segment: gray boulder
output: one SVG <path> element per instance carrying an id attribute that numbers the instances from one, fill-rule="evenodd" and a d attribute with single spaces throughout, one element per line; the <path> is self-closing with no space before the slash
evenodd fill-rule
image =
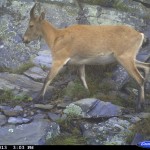
<path id="1" fill-rule="evenodd" d="M 32 122 L 28 124 L 16 125 L 18 126 L 13 125 L 9 125 L 2 127 L 0 127 L 0 144 L 3 145 L 44 145 L 46 140 L 46 136 L 49 131 L 49 138 L 52 138 L 59 134 L 59 128 L 57 124 L 56 123 L 52 123 L 47 120 L 43 119 L 40 119 L 42 120 Z"/>
<path id="2" fill-rule="evenodd" d="M 1 25 L 0 32 L 0 53 L 1 51 L 0 60 L 0 67 L 15 68 L 19 67 L 20 65 L 25 63 L 32 58 L 41 50 L 45 50 L 46 45 L 44 41 L 40 41 L 38 40 L 34 41 L 29 44 L 25 45 L 22 41 L 22 37 L 26 30 L 28 25 L 29 17 L 29 13 L 31 9 L 34 4 L 34 1 L 18 0 L 10 0 L 12 1 L 6 0 L 1 0 L 0 5 L 1 12 L 0 19 L 0 27 Z M 73 2 L 72 0 L 68 1 L 60 0 L 55 1 L 53 0 L 48 2 L 46 1 L 41 1 L 42 7 L 44 7 L 44 9 L 46 13 L 46 17 L 49 21 L 57 27 L 65 27 L 71 24 L 75 24 L 76 22 L 76 18 L 78 11 L 77 7 L 74 7 Z M 39 13 L 39 9 L 37 9 L 35 13 Z"/>
<path id="3" fill-rule="evenodd" d="M 41 51 L 37 54 L 39 55 L 33 59 L 33 63 L 37 66 L 46 67 L 46 68 L 50 68 L 52 64 L 52 59 L 51 55 L 50 50 L 43 50 L 45 51 Z"/>
<path id="4" fill-rule="evenodd" d="M 3 107 L 2 105 L 1 110 L 5 115 L 10 117 L 11 116 L 16 116 L 24 114 L 23 113 L 23 108 L 20 106 L 15 106 L 14 108 L 8 107 Z"/>
<path id="5" fill-rule="evenodd" d="M 13 124 L 20 124 L 29 123 L 32 119 L 33 118 L 29 118 L 15 117 L 9 117 L 8 122 L 8 123 Z"/>
<path id="6" fill-rule="evenodd" d="M 29 77 L 35 81 L 44 81 L 45 77 L 46 79 L 47 73 L 42 70 L 41 68 L 37 67 L 33 67 L 28 70 L 24 72 L 24 76 L 25 74 L 28 78 Z"/>
<path id="7" fill-rule="evenodd" d="M 13 74 L 5 73 L 0 73 L 0 82 L 1 82 L 0 86 L 0 90 L 4 90 L 8 89 L 13 91 L 16 95 L 19 94 L 27 95 L 33 98 L 34 98 L 41 89 L 43 85 L 43 83 L 36 82 L 30 79 L 29 78 L 22 75 Z M 48 89 L 48 91 L 51 91 L 46 93 L 48 93 L 46 97 L 50 98 L 51 96 L 53 87 L 49 86 Z"/>
<path id="8" fill-rule="evenodd" d="M 5 125 L 7 123 L 7 119 L 5 115 L 0 115 L 0 126 Z"/>
<path id="9" fill-rule="evenodd" d="M 106 102 L 93 98 L 86 98 L 88 99 L 83 99 L 75 102 L 72 104 L 74 104 L 80 107 L 82 110 L 83 117 L 88 118 L 92 118 L 107 117 L 120 116 L 122 113 L 122 107 L 109 103 L 111 102 Z"/>
<path id="10" fill-rule="evenodd" d="M 86 138 L 87 142 L 87 144 L 92 145 L 126 145 L 126 141 L 127 133 L 129 133 L 128 127 L 129 128 L 131 124 L 128 121 L 120 119 L 116 117 L 112 117 L 114 118 L 111 118 L 106 121 L 105 121 L 98 123 L 93 124 L 91 123 L 84 123 L 81 125 L 81 129 L 84 137 Z"/>

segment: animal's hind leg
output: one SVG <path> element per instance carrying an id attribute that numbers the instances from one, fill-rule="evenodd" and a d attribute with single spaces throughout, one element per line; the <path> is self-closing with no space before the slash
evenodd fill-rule
<path id="1" fill-rule="evenodd" d="M 137 67 L 144 70 L 145 76 L 145 81 L 147 79 L 150 71 L 150 63 L 146 63 L 136 60 L 135 63 Z"/>
<path id="2" fill-rule="evenodd" d="M 130 56 L 129 58 L 122 55 L 123 56 L 118 57 L 117 59 L 119 62 L 127 71 L 135 80 L 138 84 L 139 85 L 139 89 L 138 100 L 136 106 L 136 108 L 138 111 L 143 109 L 144 107 L 144 100 L 145 102 L 144 95 L 144 79 L 142 75 L 140 73 L 136 67 L 134 60 L 134 58 L 133 60 Z"/>

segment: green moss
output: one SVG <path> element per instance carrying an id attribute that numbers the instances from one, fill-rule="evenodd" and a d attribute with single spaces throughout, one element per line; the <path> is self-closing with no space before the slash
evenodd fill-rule
<path id="1" fill-rule="evenodd" d="M 136 11 L 134 9 L 129 7 L 125 2 L 118 0 L 117 0 L 113 3 L 113 7 L 118 10 L 126 12 L 131 12 Z"/>
<path id="2" fill-rule="evenodd" d="M 82 2 L 94 5 L 106 5 L 107 3 L 111 3 L 112 0 L 83 0 Z"/>
<path id="3" fill-rule="evenodd" d="M 150 122 L 150 115 L 149 117 L 138 122 L 133 125 L 130 129 L 130 131 L 126 139 L 126 141 L 129 145 L 131 143 L 136 133 L 140 133 L 140 134 L 144 135 L 145 139 L 146 140 L 150 140 L 150 126 L 149 128 Z"/>
<path id="4" fill-rule="evenodd" d="M 3 92 L 1 89 L 0 94 L 0 101 L 1 103 L 6 101 L 10 101 L 14 96 L 12 91 L 10 90 L 5 89 Z"/>
<path id="5" fill-rule="evenodd" d="M 49 140 L 45 143 L 48 145 L 85 145 L 86 143 L 85 139 L 81 136 L 77 135 L 62 135 L 58 136 L 52 139 L 53 140 Z"/>
<path id="6" fill-rule="evenodd" d="M 134 137 L 136 133 L 132 132 L 128 132 L 127 135 L 126 142 L 127 144 L 131 144 L 131 142 L 132 142 Z"/>
<path id="7" fill-rule="evenodd" d="M 34 64 L 30 61 L 26 63 L 21 65 L 20 67 L 12 71 L 12 73 L 17 74 L 23 74 L 25 71 L 34 66 Z"/>
<path id="8" fill-rule="evenodd" d="M 5 103 L 5 102 L 9 103 L 13 105 L 18 104 L 22 102 L 27 102 L 32 100 L 32 98 L 23 93 L 19 95 L 18 93 L 18 95 L 14 95 L 13 91 L 9 89 L 4 89 L 6 90 L 0 90 L 0 103 Z"/>
<path id="9" fill-rule="evenodd" d="M 28 61 L 28 62 L 19 66 L 18 68 L 14 69 L 4 67 L 0 67 L 0 72 L 7 72 L 15 74 L 23 74 L 25 71 L 34 66 L 34 64 L 30 61 Z"/>
<path id="10" fill-rule="evenodd" d="M 68 97 L 80 99 L 84 98 L 89 96 L 89 93 L 88 92 L 81 83 L 81 81 L 77 80 L 75 81 L 74 81 L 73 85 L 67 86 L 64 90 L 64 95 L 68 96 Z"/>
<path id="11" fill-rule="evenodd" d="M 81 135 L 80 128 L 80 121 L 78 117 L 78 119 L 73 117 L 74 116 L 67 116 L 66 119 L 58 119 L 56 122 L 59 124 L 61 133 L 60 135 L 52 139 L 48 139 L 46 143 L 48 144 L 46 145 L 85 145 L 86 143 L 86 142 L 85 138 Z"/>
<path id="12" fill-rule="evenodd" d="M 10 72 L 11 74 L 12 70 L 12 69 L 4 67 L 0 67 L 0 72 Z"/>
<path id="13" fill-rule="evenodd" d="M 79 79 L 79 76 L 77 76 L 77 68 L 73 68 L 69 67 L 62 73 L 60 74 L 56 77 L 54 82 L 60 80 L 60 81 L 68 79 L 70 75 L 72 76 L 76 75 L 75 79 L 71 84 L 67 86 L 68 83 L 65 84 L 67 85 L 63 85 L 62 88 L 57 88 L 57 93 L 56 91 L 57 99 L 63 99 L 64 95 L 70 97 L 75 100 L 78 100 L 84 98 L 94 97 L 107 102 L 111 102 L 112 103 L 120 106 L 129 108 L 134 109 L 135 107 L 137 96 L 132 90 L 133 89 L 137 89 L 137 85 L 135 81 L 131 79 L 125 87 L 125 89 L 131 89 L 131 90 L 126 93 L 128 94 L 124 94 L 119 91 L 114 89 L 114 85 L 113 82 L 109 82 L 112 80 L 110 80 L 113 74 L 113 71 L 116 66 L 116 64 L 111 64 L 113 65 L 101 66 L 86 66 L 86 78 L 87 84 L 89 88 L 89 92 L 87 91 L 86 90 Z M 149 94 L 146 94 L 146 99 L 149 99 Z"/>
<path id="14" fill-rule="evenodd" d="M 6 20 L 2 19 L 0 23 L 1 28 L 0 29 L 0 36 L 2 40 L 7 38 L 7 34 L 5 32 L 7 31 L 8 27 L 8 22 Z"/>

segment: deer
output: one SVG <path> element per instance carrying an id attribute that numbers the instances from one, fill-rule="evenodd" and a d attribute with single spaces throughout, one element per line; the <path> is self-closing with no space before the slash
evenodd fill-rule
<path id="1" fill-rule="evenodd" d="M 41 12 L 40 15 L 35 15 L 35 8 L 37 4 L 36 2 L 30 11 L 30 17 L 29 21 L 28 26 L 23 36 L 23 42 L 26 44 L 41 37 L 45 40 L 51 51 L 53 63 L 52 61 L 52 67 L 51 67 L 45 80 L 42 88 L 38 95 L 35 99 L 39 99 L 44 96 L 48 86 L 60 71 L 65 65 L 74 65 L 78 66 L 79 70 L 79 74 L 84 87 L 89 90 L 86 80 L 85 75 L 85 65 L 102 65 L 111 64 L 115 62 L 119 64 L 124 67 L 128 74 L 134 79 L 137 84 L 138 88 L 138 97 L 136 103 L 136 110 L 143 110 L 145 102 L 144 93 L 144 84 L 149 74 L 150 70 L 150 63 L 143 62 L 136 59 L 136 56 L 140 49 L 142 45 L 144 38 L 144 34 L 136 30 L 132 27 L 127 25 L 83 25 L 79 24 L 71 25 L 67 27 L 63 28 L 57 28 L 51 23 L 45 19 L 45 11 Z M 140 73 L 138 69 L 142 69 L 144 72 L 144 76 Z"/>

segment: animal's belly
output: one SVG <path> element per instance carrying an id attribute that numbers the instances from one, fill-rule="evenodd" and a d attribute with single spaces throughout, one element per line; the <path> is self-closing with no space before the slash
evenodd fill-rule
<path id="1" fill-rule="evenodd" d="M 116 61 L 116 60 L 113 54 L 109 54 L 105 55 L 99 55 L 95 57 L 85 57 L 77 56 L 73 57 L 69 60 L 68 64 L 77 65 L 85 64 L 86 65 L 104 65 L 112 63 Z"/>

